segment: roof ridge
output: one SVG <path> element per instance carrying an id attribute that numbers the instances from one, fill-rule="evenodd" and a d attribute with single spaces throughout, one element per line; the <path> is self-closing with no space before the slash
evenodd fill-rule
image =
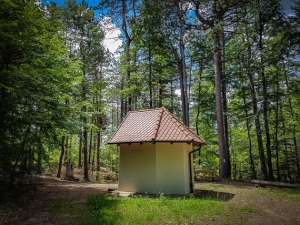
<path id="1" fill-rule="evenodd" d="M 160 125 L 162 117 L 163 114 L 165 110 L 164 109 L 166 108 L 162 107 L 160 110 L 160 112 L 156 121 L 155 127 L 154 129 L 154 133 L 151 139 L 153 140 L 157 140 L 156 139 Z"/>
<path id="2" fill-rule="evenodd" d="M 184 135 L 185 133 L 186 137 L 191 138 L 189 139 L 193 140 L 195 139 L 188 133 L 190 132 L 188 132 L 183 128 L 189 128 L 182 123 L 183 122 L 180 122 L 178 118 L 173 115 L 173 114 L 168 111 L 169 115 L 170 115 L 172 120 L 179 128 L 183 133 Z M 191 131 L 189 129 L 187 130 Z"/>
<path id="3" fill-rule="evenodd" d="M 161 108 L 151 108 L 149 109 L 145 109 L 139 110 L 129 111 L 129 113 L 138 113 L 148 111 L 161 110 Z"/>
<path id="4" fill-rule="evenodd" d="M 204 143 L 206 143 L 196 134 L 187 126 L 181 122 L 180 122 L 178 118 L 176 117 L 171 113 L 167 110 L 165 111 L 168 111 L 170 116 L 171 116 L 172 120 L 175 120 L 176 125 L 177 125 L 182 132 L 186 135 L 186 137 L 190 138 L 193 142 L 194 138 L 194 137 L 191 136 L 191 134 L 198 138 Z M 189 132 L 186 131 L 188 130 Z M 184 129 L 185 128 L 187 129 Z"/>

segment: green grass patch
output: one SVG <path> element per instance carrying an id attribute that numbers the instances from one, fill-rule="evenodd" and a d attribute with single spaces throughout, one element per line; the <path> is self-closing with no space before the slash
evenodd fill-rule
<path id="1" fill-rule="evenodd" d="M 300 202 L 300 188 L 297 188 L 293 189 L 263 189 L 263 192 L 266 193 L 270 194 L 276 197 L 292 200 L 298 202 Z"/>
<path id="2" fill-rule="evenodd" d="M 222 184 L 208 183 L 204 183 L 206 184 L 198 185 L 200 184 L 195 184 L 195 188 L 201 189 L 203 188 L 213 190 L 211 189 L 216 190 L 222 188 L 233 188 L 233 185 L 227 184 Z"/>
<path id="3" fill-rule="evenodd" d="M 142 197 L 138 196 L 128 197 L 104 196 L 97 196 L 91 197 L 87 200 L 87 204 L 90 214 L 87 224 L 93 225 L 94 224 L 141 224 L 194 224 L 200 221 L 208 220 L 217 215 L 220 215 L 223 209 L 223 202 L 218 199 L 211 197 L 207 197 L 202 199 L 191 197 L 180 197 L 174 198 L 161 195 L 155 198 L 149 197 Z"/>
<path id="4" fill-rule="evenodd" d="M 69 224 L 74 224 L 72 225 L 79 224 L 83 224 L 87 221 L 89 216 L 89 212 L 86 207 L 84 202 L 80 201 L 78 201 L 75 199 L 61 199 L 56 201 L 47 207 L 51 213 L 52 214 L 60 214 L 62 218 L 63 217 L 66 222 L 67 220 Z"/>

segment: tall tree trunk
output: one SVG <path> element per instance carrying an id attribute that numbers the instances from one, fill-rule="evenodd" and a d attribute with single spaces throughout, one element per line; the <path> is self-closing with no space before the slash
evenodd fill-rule
<path id="1" fill-rule="evenodd" d="M 277 72 L 276 77 L 276 84 L 277 82 L 276 89 L 276 105 L 275 118 L 276 116 L 275 125 L 275 137 L 276 155 L 276 163 L 277 177 L 277 181 L 281 181 L 280 173 L 279 158 L 279 146 L 278 135 L 279 117 L 279 75 Z"/>
<path id="2" fill-rule="evenodd" d="M 89 148 L 88 161 L 89 167 L 91 164 L 92 150 L 92 146 L 93 132 L 91 128 L 90 130 L 90 135 Z"/>
<path id="3" fill-rule="evenodd" d="M 260 118 L 258 110 L 258 103 L 256 93 L 256 88 L 253 76 L 251 71 L 250 70 L 251 65 L 245 64 L 246 70 L 246 74 L 248 78 L 250 83 L 249 88 L 251 96 L 252 104 L 252 109 L 254 117 L 254 122 L 256 134 L 258 149 L 259 154 L 260 164 L 262 175 L 263 180 L 269 180 L 268 175 L 264 150 L 262 135 L 261 128 Z M 249 59 L 252 58 L 252 52 L 251 45 L 249 44 L 247 50 L 248 55 L 247 56 Z M 246 40 L 248 44 L 249 42 L 250 43 L 247 24 L 245 24 Z M 247 134 L 250 135 L 250 133 Z"/>
<path id="4" fill-rule="evenodd" d="M 61 153 L 59 161 L 59 165 L 57 175 L 57 177 L 61 177 L 61 173 L 62 163 L 65 152 L 65 135 L 63 135 L 61 145 Z"/>
<path id="5" fill-rule="evenodd" d="M 163 92 L 162 85 L 162 80 L 160 76 L 159 79 L 158 84 L 159 82 L 158 89 L 158 105 L 157 103 L 158 107 L 162 107 L 163 106 L 162 101 L 163 97 L 162 96 Z"/>
<path id="6" fill-rule="evenodd" d="M 298 151 L 297 141 L 296 130 L 297 129 L 294 121 L 295 121 L 294 110 L 291 99 L 288 96 L 288 107 L 291 117 L 291 118 L 293 122 L 293 139 L 294 149 L 296 165 L 297 175 L 297 180 L 300 181 L 300 161 Z M 287 75 L 285 72 L 285 79 L 286 83 L 287 91 L 289 91 L 289 80 Z M 283 65 L 285 65 L 284 61 L 283 60 Z"/>
<path id="7" fill-rule="evenodd" d="M 69 146 L 69 142 L 68 139 L 69 141 L 69 137 L 67 134 L 65 140 L 66 141 L 65 148 L 64 161 L 65 163 L 68 159 L 68 146 L 69 148 L 68 144 Z"/>
<path id="8" fill-rule="evenodd" d="M 98 131 L 97 136 L 97 161 L 96 159 L 97 163 L 97 171 L 100 171 L 100 152 L 101 148 L 100 150 L 101 142 L 101 131 Z"/>
<path id="9" fill-rule="evenodd" d="M 268 115 L 268 103 L 267 84 L 267 78 L 265 75 L 264 61 L 263 54 L 263 25 L 261 22 L 260 26 L 259 39 L 260 59 L 260 68 L 259 75 L 260 73 L 262 79 L 263 95 L 263 106 L 264 124 L 266 136 L 266 146 L 267 156 L 268 172 L 268 176 L 270 181 L 274 181 L 273 170 L 272 162 L 271 145 Z"/>
<path id="10" fill-rule="evenodd" d="M 37 174 L 41 174 L 42 172 L 42 156 L 40 151 L 38 151 L 37 154 L 38 154 L 37 165 Z"/>
<path id="11" fill-rule="evenodd" d="M 248 117 L 249 117 L 247 108 L 245 108 L 245 114 L 247 119 L 246 120 L 247 133 L 249 145 L 249 150 L 250 166 L 252 174 L 252 179 L 257 179 L 257 178 L 254 162 L 252 152 L 252 144 L 250 132 L 251 126 L 250 128 L 250 123 Z M 246 107 L 246 97 L 245 95 L 243 96 L 244 104 Z"/>
<path id="12" fill-rule="evenodd" d="M 130 64 L 131 63 L 130 56 L 130 47 L 132 39 L 129 34 L 128 30 L 127 21 L 127 9 L 126 0 L 122 0 L 122 29 L 125 35 L 125 39 L 126 41 L 125 46 L 126 64 L 127 64 L 126 69 L 126 77 L 128 88 L 130 88 L 131 67 Z M 131 92 L 128 96 L 127 100 L 125 103 L 125 113 L 126 113 L 132 109 L 132 99 Z"/>
<path id="13" fill-rule="evenodd" d="M 198 91 L 198 94 L 197 98 L 198 96 L 197 108 L 196 123 L 196 132 L 198 136 L 199 134 L 199 118 L 200 114 L 201 100 L 200 102 L 201 96 L 201 86 L 202 70 L 203 70 L 202 66 L 200 66 L 199 73 Z"/>
<path id="14" fill-rule="evenodd" d="M 229 137 L 228 120 L 227 111 L 228 113 L 227 104 L 227 87 L 226 89 L 227 81 L 225 69 L 225 43 L 224 32 L 222 32 L 222 45 L 223 57 L 222 59 L 223 63 L 220 62 L 221 78 L 222 103 L 223 111 L 224 132 L 224 142 L 225 151 L 229 156 L 229 160 L 230 160 L 229 145 Z M 228 174 L 231 174 L 231 165 L 230 165 L 229 166 L 229 170 Z M 231 161 L 227 162 L 230 164 L 230 162 Z"/>
<path id="15" fill-rule="evenodd" d="M 82 166 L 82 134 L 83 136 L 82 131 L 80 131 L 79 144 L 78 159 L 78 167 L 81 168 Z"/>
<path id="16" fill-rule="evenodd" d="M 254 83 L 253 78 L 251 72 L 249 72 L 247 73 L 250 83 L 250 88 L 252 100 L 252 105 L 253 113 L 255 116 L 255 124 L 257 140 L 260 161 L 263 180 L 269 180 L 268 174 L 265 157 L 263 142 L 261 128 L 260 120 L 258 111 L 257 100 Z"/>
<path id="17" fill-rule="evenodd" d="M 281 136 L 285 137 L 284 138 L 283 145 L 283 153 L 285 157 L 284 169 L 285 175 L 285 180 L 287 183 L 289 179 L 290 181 L 291 176 L 290 175 L 290 168 L 286 165 L 288 165 L 288 151 L 287 142 L 285 136 L 286 135 L 285 130 L 285 120 L 283 114 L 282 104 L 280 103 L 279 107 L 280 111 L 281 119 Z"/>
<path id="18" fill-rule="evenodd" d="M 35 148 L 33 147 L 31 148 L 29 148 L 29 154 L 28 169 L 28 173 L 31 174 L 33 170 L 34 166 L 34 160 Z"/>
<path id="19" fill-rule="evenodd" d="M 229 178 L 231 177 L 230 170 L 231 172 L 230 165 L 230 157 L 229 152 L 226 151 L 225 141 L 224 136 L 224 129 L 223 116 L 222 101 L 221 94 L 222 96 L 221 87 L 221 82 L 222 84 L 221 78 L 220 57 L 219 50 L 220 52 L 219 44 L 220 42 L 218 34 L 216 32 L 214 40 L 214 59 L 215 79 L 216 101 L 217 124 L 219 148 L 220 171 L 220 176 L 223 178 Z"/>
<path id="20" fill-rule="evenodd" d="M 84 127 L 83 134 L 83 147 L 84 163 L 83 161 L 84 167 L 84 180 L 89 180 L 88 171 L 88 149 L 87 144 L 88 146 L 88 139 L 87 141 L 88 136 L 88 132 L 86 127 Z"/>
<path id="21" fill-rule="evenodd" d="M 180 78 L 181 94 L 182 108 L 183 118 L 183 122 L 188 128 L 189 126 L 189 104 L 188 99 L 187 80 L 186 66 L 185 59 L 185 54 L 184 50 L 185 46 L 183 40 L 183 35 L 182 33 L 182 38 L 179 43 L 180 52 L 181 54 L 181 59 L 179 64 L 180 68 Z"/>

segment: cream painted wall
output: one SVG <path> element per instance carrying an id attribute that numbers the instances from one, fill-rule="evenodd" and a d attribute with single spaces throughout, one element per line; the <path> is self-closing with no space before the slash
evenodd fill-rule
<path id="1" fill-rule="evenodd" d="M 155 161 L 156 159 L 155 144 L 151 143 L 144 143 L 141 145 L 138 143 L 134 144 L 120 144 L 120 154 L 119 177 L 119 182 L 118 189 L 119 191 L 147 193 L 151 193 L 155 192 L 156 182 L 156 170 Z"/>
<path id="2" fill-rule="evenodd" d="M 153 143 L 133 144 L 130 145 L 126 144 L 120 144 L 120 157 L 119 180 L 119 185 L 118 190 L 121 191 L 160 194 L 158 193 L 171 194 L 185 194 L 190 192 L 189 185 L 189 153 L 192 149 L 192 146 L 185 143 L 176 143 L 162 142 L 154 144 Z"/>
<path id="3" fill-rule="evenodd" d="M 157 191 L 162 192 L 166 194 L 185 194 L 190 192 L 189 187 L 189 171 L 188 154 L 192 147 L 192 146 L 185 143 L 176 143 L 170 144 L 172 143 L 157 143 L 156 154 L 156 177 Z"/>

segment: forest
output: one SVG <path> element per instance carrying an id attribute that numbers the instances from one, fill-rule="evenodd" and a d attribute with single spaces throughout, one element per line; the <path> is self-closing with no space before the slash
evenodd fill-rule
<path id="1" fill-rule="evenodd" d="M 54 169 L 59 177 L 65 161 L 73 161 L 78 168 L 83 168 L 85 180 L 91 180 L 91 174 L 101 173 L 101 168 L 107 168 L 114 173 L 118 173 L 118 146 L 106 144 L 129 111 L 161 107 L 166 108 L 207 143 L 194 155 L 194 167 L 198 169 L 218 169 L 221 177 L 247 181 L 253 179 L 294 183 L 300 183 L 300 79 L 299 75 L 300 31 L 300 0 L 295 0 L 289 14 L 278 0 L 163 0 L 99 0 L 99 5 L 91 7 L 86 1 L 66 0 L 61 4 L 36 0 L 2 0 L 0 6 L 0 176 L 11 183 L 20 182 L 25 174 L 40 174 Z M 121 31 L 122 44 L 114 54 L 104 45 L 105 35 L 110 30 L 104 29 L 109 22 Z"/>

